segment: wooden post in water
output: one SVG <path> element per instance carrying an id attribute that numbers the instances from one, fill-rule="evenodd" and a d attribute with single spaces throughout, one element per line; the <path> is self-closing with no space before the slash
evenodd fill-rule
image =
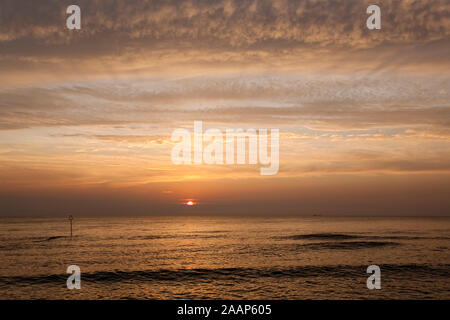
<path id="1" fill-rule="evenodd" d="M 70 236 L 72 239 L 72 224 L 73 216 L 71 215 L 69 215 L 70 227 Z"/>

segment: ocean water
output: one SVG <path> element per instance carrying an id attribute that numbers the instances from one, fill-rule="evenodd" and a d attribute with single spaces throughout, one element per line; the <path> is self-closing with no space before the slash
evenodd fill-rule
<path id="1" fill-rule="evenodd" d="M 69 237 L 69 221 L 64 217 L 54 218 L 0 218 L 0 299 L 450 299 L 450 218 L 393 218 L 267 217 L 263 218 L 215 217 L 125 217 L 89 218 L 75 217 L 73 224 L 74 238 Z M 369 290 L 366 285 L 368 265 L 377 264 L 381 269 L 381 290 Z M 69 290 L 66 286 L 68 265 L 78 265 L 81 270 L 81 290 Z"/>

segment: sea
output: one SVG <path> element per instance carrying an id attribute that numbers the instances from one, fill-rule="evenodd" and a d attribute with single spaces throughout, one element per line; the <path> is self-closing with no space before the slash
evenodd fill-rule
<path id="1" fill-rule="evenodd" d="M 320 216 L 302 217 L 185 217 L 175 216 L 141 217 L 80 217 L 74 216 L 71 237 L 68 217 L 34 218 L 0 218 L 0 299 L 289 299 L 450 299 L 450 217 L 324 217 Z M 367 273 L 367 268 L 372 265 L 379 266 L 381 289 L 368 289 L 367 280 L 373 273 Z M 68 267 L 74 265 L 80 269 L 80 289 L 68 289 Z"/>

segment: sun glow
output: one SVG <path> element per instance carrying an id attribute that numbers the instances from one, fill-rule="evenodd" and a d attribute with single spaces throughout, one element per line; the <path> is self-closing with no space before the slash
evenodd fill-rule
<path id="1" fill-rule="evenodd" d="M 190 200 L 186 202 L 185 205 L 189 206 L 193 206 L 197 204 L 193 201 Z"/>

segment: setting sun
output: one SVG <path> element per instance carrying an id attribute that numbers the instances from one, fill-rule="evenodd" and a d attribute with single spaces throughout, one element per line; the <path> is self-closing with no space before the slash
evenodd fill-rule
<path id="1" fill-rule="evenodd" d="M 186 204 L 188 206 L 194 206 L 195 204 L 195 202 L 191 201 L 187 201 Z"/>

